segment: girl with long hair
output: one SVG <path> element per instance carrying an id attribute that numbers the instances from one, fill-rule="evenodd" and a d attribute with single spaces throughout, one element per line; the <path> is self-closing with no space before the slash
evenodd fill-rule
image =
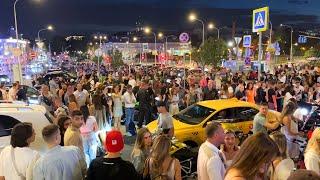
<path id="1" fill-rule="evenodd" d="M 247 138 L 242 145 L 240 150 L 238 154 L 233 161 L 231 165 L 227 170 L 225 180 L 237 179 L 240 180 L 262 180 L 266 178 L 268 168 L 272 162 L 272 161 L 277 155 L 279 151 L 277 146 L 269 136 L 264 133 L 260 132 Z"/>
<path id="2" fill-rule="evenodd" d="M 147 158 L 149 156 L 152 143 L 152 136 L 150 132 L 147 128 L 142 128 L 138 131 L 135 143 L 131 156 L 132 162 L 137 172 L 142 175 L 143 173 L 144 165 L 145 161 Z"/>
<path id="3" fill-rule="evenodd" d="M 94 115 L 97 121 L 98 127 L 101 130 L 105 130 L 107 125 L 108 125 L 106 116 L 105 107 L 103 104 L 104 97 L 103 97 L 104 95 L 100 87 L 99 86 L 93 96 L 92 101 L 94 108 Z"/>
<path id="4" fill-rule="evenodd" d="M 59 127 L 61 136 L 61 140 L 60 145 L 63 146 L 64 146 L 64 135 L 67 129 L 71 123 L 71 118 L 68 116 L 62 116 L 58 117 L 57 123 Z"/>
<path id="5" fill-rule="evenodd" d="M 113 105 L 113 111 L 114 123 L 114 127 L 115 129 L 120 130 L 121 126 L 121 118 L 123 114 L 122 100 L 121 100 L 124 84 L 121 84 L 121 89 L 119 85 L 115 85 L 113 88 L 114 92 L 112 95 Z"/>
<path id="6" fill-rule="evenodd" d="M 298 136 L 302 134 L 298 132 L 298 123 L 293 116 L 294 113 L 297 108 L 297 104 L 295 102 L 291 101 L 289 101 L 284 107 L 281 114 L 280 119 L 281 121 L 284 126 L 281 127 L 281 132 L 286 136 L 288 149 L 289 155 L 292 158 L 297 158 L 299 155 L 299 145 L 293 142 L 297 137 Z"/>
<path id="7" fill-rule="evenodd" d="M 169 152 L 171 147 L 171 140 L 165 135 L 160 135 L 155 139 L 151 149 L 151 153 L 149 157 L 146 161 L 146 162 L 143 175 L 146 178 L 148 174 L 152 180 L 153 179 L 161 177 L 167 177 L 167 179 L 170 179 L 181 180 L 181 166 L 179 160 L 175 158 L 171 157 Z"/>
<path id="8" fill-rule="evenodd" d="M 97 149 L 98 143 L 97 138 L 95 132 L 99 131 L 98 130 L 98 126 L 96 120 L 94 116 L 90 116 L 89 110 L 87 106 L 82 106 L 80 109 L 83 114 L 84 122 L 85 123 L 81 126 L 80 130 L 83 141 L 83 145 L 84 151 L 85 156 L 87 165 L 89 165 L 92 160 L 96 158 Z"/>
<path id="9" fill-rule="evenodd" d="M 308 143 L 304 156 L 304 162 L 307 170 L 311 170 L 315 172 L 319 175 L 320 173 L 320 128 L 316 128 L 313 132 L 311 138 Z"/>
<path id="10" fill-rule="evenodd" d="M 68 104 L 69 113 L 72 114 L 73 111 L 78 110 L 79 110 L 79 106 L 76 100 L 76 98 L 74 94 L 70 94 L 68 100 L 69 103 Z"/>
<path id="11" fill-rule="evenodd" d="M 294 163 L 292 159 L 287 155 L 287 141 L 285 135 L 279 132 L 280 131 L 276 131 L 271 134 L 270 133 L 270 138 L 277 144 L 279 151 L 278 155 L 272 163 L 272 165 L 270 169 L 269 167 L 271 174 L 270 179 L 273 180 L 287 180 L 294 168 Z"/>
<path id="12" fill-rule="evenodd" d="M 249 82 L 247 86 L 246 91 L 247 102 L 254 103 L 255 103 L 255 99 L 254 99 L 256 95 L 256 90 L 255 90 L 252 82 Z"/>
<path id="13" fill-rule="evenodd" d="M 231 164 L 233 160 L 237 154 L 239 152 L 240 148 L 236 143 L 235 133 L 232 131 L 227 131 L 226 133 L 225 131 L 225 136 L 224 143 L 225 144 L 221 145 L 220 151 L 223 155 L 226 162 L 225 162 L 227 167 L 229 167 Z"/>

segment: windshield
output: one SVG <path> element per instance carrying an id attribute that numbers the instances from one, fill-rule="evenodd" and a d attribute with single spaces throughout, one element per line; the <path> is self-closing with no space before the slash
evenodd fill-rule
<path id="1" fill-rule="evenodd" d="M 195 125 L 200 123 L 204 120 L 216 110 L 196 104 L 194 105 L 190 106 L 179 113 L 173 116 L 175 119 L 184 123 Z"/>

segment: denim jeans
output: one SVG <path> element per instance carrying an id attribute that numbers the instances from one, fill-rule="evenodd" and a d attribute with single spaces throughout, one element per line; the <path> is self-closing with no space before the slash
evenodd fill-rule
<path id="1" fill-rule="evenodd" d="M 84 151 L 86 163 L 88 168 L 92 160 L 96 158 L 97 148 L 98 144 L 96 134 L 93 132 L 92 132 L 88 134 L 82 134 L 83 144 Z"/>
<path id="2" fill-rule="evenodd" d="M 129 125 L 132 121 L 133 123 L 134 118 L 134 114 L 135 110 L 134 108 L 125 108 L 125 120 L 126 118 L 125 123 L 127 133 L 129 130 Z"/>

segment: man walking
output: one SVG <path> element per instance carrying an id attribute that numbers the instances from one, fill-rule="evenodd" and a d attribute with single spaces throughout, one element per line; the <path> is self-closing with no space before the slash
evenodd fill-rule
<path id="1" fill-rule="evenodd" d="M 138 128 L 141 128 L 142 126 L 144 121 L 146 121 L 147 122 L 144 124 L 148 124 L 151 120 L 151 106 L 150 101 L 151 101 L 150 97 L 150 93 L 148 91 L 149 85 L 147 80 L 145 80 L 142 85 L 142 88 L 138 91 L 137 95 L 137 99 L 139 103 L 139 117 Z"/>
<path id="2" fill-rule="evenodd" d="M 80 128 L 83 124 L 84 123 L 84 119 L 82 114 L 81 111 L 77 110 L 76 110 L 72 112 L 71 119 L 71 124 L 67 129 L 64 136 L 64 145 L 67 146 L 74 146 L 78 147 L 84 154 L 83 147 L 83 142 L 80 130 Z"/>
<path id="3" fill-rule="evenodd" d="M 36 180 L 44 180 L 42 179 L 49 180 L 80 180 L 84 179 L 86 171 L 86 164 L 84 159 L 80 152 L 79 148 L 73 146 L 63 147 L 60 146 L 61 138 L 59 127 L 56 125 L 52 124 L 45 127 L 42 131 L 42 135 L 44 140 L 47 144 L 49 151 L 47 152 L 37 161 L 33 170 L 33 179 Z"/>
<path id="4" fill-rule="evenodd" d="M 131 129 L 130 128 L 130 124 L 133 123 L 134 117 L 134 109 L 136 101 L 136 99 L 134 95 L 132 90 L 132 86 L 130 85 L 127 86 L 127 90 L 124 94 L 123 97 L 122 97 L 125 104 L 125 115 L 126 121 L 125 121 L 127 136 L 131 136 L 133 135 L 129 132 L 133 130 Z"/>
<path id="5" fill-rule="evenodd" d="M 224 141 L 225 134 L 221 124 L 214 122 L 207 125 L 205 131 L 207 138 L 207 140 L 200 146 L 199 151 L 197 164 L 197 168 L 198 180 L 222 180 L 224 179 L 225 171 L 226 171 L 223 156 L 219 150 L 218 148 Z"/>

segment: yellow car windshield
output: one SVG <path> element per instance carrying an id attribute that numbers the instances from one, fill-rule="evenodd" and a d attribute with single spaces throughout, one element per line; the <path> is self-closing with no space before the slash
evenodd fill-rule
<path id="1" fill-rule="evenodd" d="M 175 119 L 184 123 L 194 125 L 201 123 L 204 120 L 215 111 L 214 109 L 199 105 L 200 104 L 195 104 L 188 107 L 172 117 L 175 118 Z"/>

